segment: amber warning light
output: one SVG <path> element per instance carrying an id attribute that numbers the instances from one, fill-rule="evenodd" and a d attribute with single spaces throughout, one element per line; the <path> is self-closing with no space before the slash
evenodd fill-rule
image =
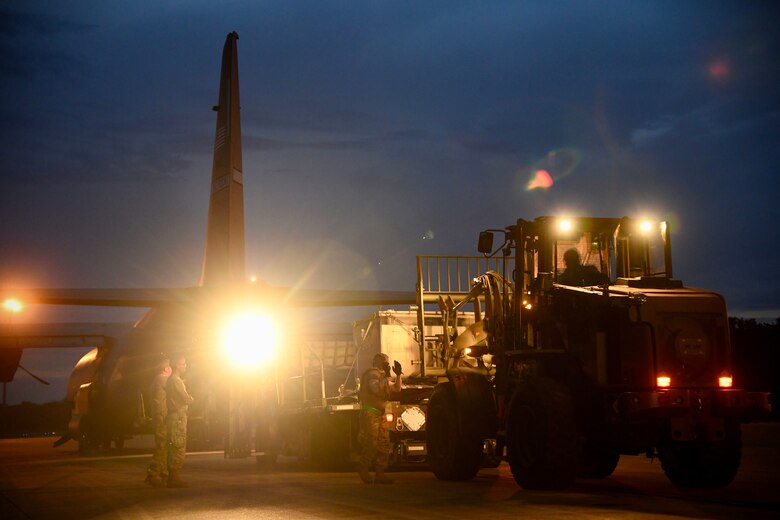
<path id="1" fill-rule="evenodd" d="M 718 380 L 719 387 L 724 388 L 731 388 L 733 385 L 733 379 L 731 375 L 721 375 Z"/>
<path id="2" fill-rule="evenodd" d="M 667 388 L 671 386 L 671 379 L 669 376 L 665 375 L 662 374 L 657 377 L 657 386 L 661 388 Z"/>

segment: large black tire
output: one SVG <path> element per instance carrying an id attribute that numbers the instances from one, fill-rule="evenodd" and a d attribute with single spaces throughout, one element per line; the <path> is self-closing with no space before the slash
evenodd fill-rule
<path id="1" fill-rule="evenodd" d="M 586 441 L 581 456 L 579 470 L 577 476 L 585 478 L 607 478 L 614 472 L 619 462 L 620 455 L 615 449 Z"/>
<path id="2" fill-rule="evenodd" d="M 580 460 L 581 440 L 579 435 L 569 391 L 565 386 L 553 380 L 544 378 L 534 378 L 520 385 L 515 392 L 511 402 L 507 424 L 507 458 L 515 481 L 525 489 L 560 489 L 570 486 L 576 476 Z"/>
<path id="3" fill-rule="evenodd" d="M 675 485 L 685 488 L 717 488 L 726 486 L 732 482 L 736 475 L 741 461 L 741 431 L 739 426 L 729 426 L 726 432 L 726 438 L 720 441 L 699 439 L 691 441 L 668 441 L 659 447 L 659 456 L 663 470 L 669 480 Z"/>
<path id="4" fill-rule="evenodd" d="M 91 456 L 98 453 L 104 440 L 98 429 L 98 424 L 93 415 L 84 415 L 79 419 L 78 430 L 78 434 L 74 437 L 78 444 L 78 451 L 80 455 L 87 456 Z M 110 447 L 110 439 L 109 444 Z"/>
<path id="5" fill-rule="evenodd" d="M 479 437 L 483 440 L 487 438 L 495 438 L 498 427 L 498 418 L 491 384 L 484 375 L 472 373 L 450 373 L 451 378 L 457 397 L 457 404 L 461 420 L 460 426 L 464 431 L 468 431 L 470 435 Z"/>
<path id="6" fill-rule="evenodd" d="M 482 465 L 483 451 L 483 439 L 471 429 L 463 426 L 469 423 L 469 417 L 461 417 L 457 395 L 453 382 L 444 382 L 434 388 L 429 401 L 427 415 L 427 448 L 429 464 L 434 474 L 438 479 L 448 481 L 461 481 L 473 479 Z"/>

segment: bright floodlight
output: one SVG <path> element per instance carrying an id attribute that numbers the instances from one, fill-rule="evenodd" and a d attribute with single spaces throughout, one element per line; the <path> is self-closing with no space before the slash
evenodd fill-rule
<path id="1" fill-rule="evenodd" d="M 572 222 L 568 219 L 561 219 L 558 224 L 559 228 L 559 230 L 563 232 L 567 232 L 571 230 L 572 226 Z"/>
<path id="2" fill-rule="evenodd" d="M 271 359 L 275 354 L 279 341 L 279 337 L 275 322 L 268 315 L 254 312 L 238 315 L 230 321 L 223 334 L 222 347 L 229 361 L 237 367 L 248 368 L 253 368 Z"/>
<path id="3" fill-rule="evenodd" d="M 646 233 L 650 232 L 651 231 L 653 226 L 653 222 L 649 220 L 645 220 L 640 223 L 640 228 L 641 232 Z"/>
<path id="4" fill-rule="evenodd" d="M 7 298 L 3 303 L 3 308 L 9 312 L 16 313 L 20 312 L 23 308 L 23 304 L 19 300 L 12 298 Z"/>

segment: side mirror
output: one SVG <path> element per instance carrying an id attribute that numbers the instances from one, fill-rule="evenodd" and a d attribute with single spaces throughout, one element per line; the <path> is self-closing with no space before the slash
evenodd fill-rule
<path id="1" fill-rule="evenodd" d="M 479 233 L 478 250 L 479 252 L 487 255 L 491 253 L 493 249 L 493 233 L 489 231 L 483 231 Z"/>

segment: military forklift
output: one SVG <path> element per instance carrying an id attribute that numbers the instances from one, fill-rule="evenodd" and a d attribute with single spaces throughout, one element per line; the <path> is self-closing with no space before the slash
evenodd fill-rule
<path id="1" fill-rule="evenodd" d="M 446 323 L 456 323 L 458 313 L 473 306 L 475 323 L 462 333 L 451 327 L 437 354 L 446 372 L 431 394 L 427 416 L 427 449 L 431 470 L 441 480 L 470 480 L 480 470 L 486 438 L 494 441 L 497 456 L 507 461 L 516 482 L 526 489 L 557 489 L 569 486 L 576 478 L 605 478 L 616 469 L 621 455 L 642 455 L 659 459 L 664 473 L 676 486 L 714 488 L 728 485 L 737 473 L 741 456 L 741 424 L 769 418 L 769 393 L 737 390 L 731 373 L 729 331 L 725 299 L 714 292 L 688 287 L 673 277 L 670 232 L 667 222 L 621 218 L 563 218 L 546 216 L 530 221 L 521 219 L 504 229 L 481 232 L 478 249 L 495 267 L 473 276 L 469 288 L 460 291 L 460 283 L 441 283 L 441 278 L 462 277 L 474 257 L 418 258 L 418 306 L 437 306 Z M 494 250 L 494 236 L 504 239 Z"/>

